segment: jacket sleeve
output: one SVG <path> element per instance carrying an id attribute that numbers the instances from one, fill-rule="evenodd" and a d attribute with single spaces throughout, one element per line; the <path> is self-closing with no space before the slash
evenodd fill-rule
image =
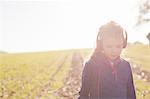
<path id="1" fill-rule="evenodd" d="M 127 85 L 127 99 L 136 99 L 136 95 L 133 81 L 133 77 L 130 65 L 129 63 L 129 75 Z"/>
<path id="2" fill-rule="evenodd" d="M 87 64 L 86 62 L 82 73 L 82 82 L 81 89 L 79 93 L 79 98 L 77 99 L 89 99 L 90 91 L 90 80 L 91 82 L 90 77 L 90 65 L 88 61 Z"/>

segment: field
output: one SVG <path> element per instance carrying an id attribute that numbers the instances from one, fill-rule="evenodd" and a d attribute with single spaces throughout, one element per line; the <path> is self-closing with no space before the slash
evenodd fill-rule
<path id="1" fill-rule="evenodd" d="M 123 54 L 121 55 L 129 60 L 132 67 L 132 70 L 134 74 L 134 81 L 136 89 L 137 99 L 149 99 L 150 95 L 150 46 L 146 45 L 138 44 L 132 44 L 128 46 L 127 49 L 125 49 Z"/>
<path id="2" fill-rule="evenodd" d="M 27 53 L 9 54 L 5 53 L 5 54 L 1 53 L 0 56 L 0 99 L 75 99 L 77 98 L 81 83 L 81 73 L 83 68 L 82 63 L 90 54 L 92 50 L 93 49 L 77 49 L 73 50 L 69 50 L 55 51 L 43 52 Z M 136 89 L 137 99 L 149 99 L 150 95 L 150 47 L 147 45 L 136 44 L 138 45 L 129 45 L 123 52 L 122 57 L 123 57 L 130 61 L 134 75 L 134 81 Z"/>

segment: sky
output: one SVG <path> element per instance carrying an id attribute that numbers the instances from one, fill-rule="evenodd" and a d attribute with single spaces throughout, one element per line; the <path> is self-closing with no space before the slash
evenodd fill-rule
<path id="1" fill-rule="evenodd" d="M 0 3 L 0 51 L 4 51 L 12 53 L 21 52 L 47 51 L 54 50 L 70 49 L 83 48 L 93 48 L 95 45 L 96 36 L 99 28 L 103 23 L 109 20 L 115 20 L 127 30 L 128 34 L 128 42 L 140 41 L 144 43 L 149 43 L 145 36 L 149 31 L 148 26 L 144 25 L 137 28 L 135 25 L 138 13 L 138 8 L 139 0 L 1 0 Z"/>

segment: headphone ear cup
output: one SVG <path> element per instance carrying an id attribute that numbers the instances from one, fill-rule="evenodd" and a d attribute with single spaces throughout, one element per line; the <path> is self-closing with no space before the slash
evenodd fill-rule
<path id="1" fill-rule="evenodd" d="M 102 41 L 101 40 L 97 40 L 97 48 L 100 50 L 102 50 Z"/>
<path id="2" fill-rule="evenodd" d="M 127 44 L 127 40 L 124 40 L 123 47 L 124 48 L 126 48 Z"/>
<path id="3" fill-rule="evenodd" d="M 124 33 L 124 41 L 123 48 L 126 48 L 127 44 L 127 40 L 128 36 L 127 38 L 127 33 L 124 29 L 123 33 L 124 31 L 123 35 Z"/>

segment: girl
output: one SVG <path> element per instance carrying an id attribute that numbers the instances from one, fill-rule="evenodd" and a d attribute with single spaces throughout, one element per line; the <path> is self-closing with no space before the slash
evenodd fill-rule
<path id="1" fill-rule="evenodd" d="M 83 70 L 82 79 L 82 85 L 81 89 L 79 93 L 79 99 L 136 99 L 135 91 L 134 86 L 131 68 L 129 62 L 128 62 L 120 57 L 120 55 L 122 51 L 122 49 L 126 47 L 127 43 L 127 34 L 126 32 L 120 25 L 113 21 L 111 21 L 101 26 L 98 33 L 97 38 L 97 44 L 95 49 L 92 55 L 88 61 L 86 62 Z"/>

